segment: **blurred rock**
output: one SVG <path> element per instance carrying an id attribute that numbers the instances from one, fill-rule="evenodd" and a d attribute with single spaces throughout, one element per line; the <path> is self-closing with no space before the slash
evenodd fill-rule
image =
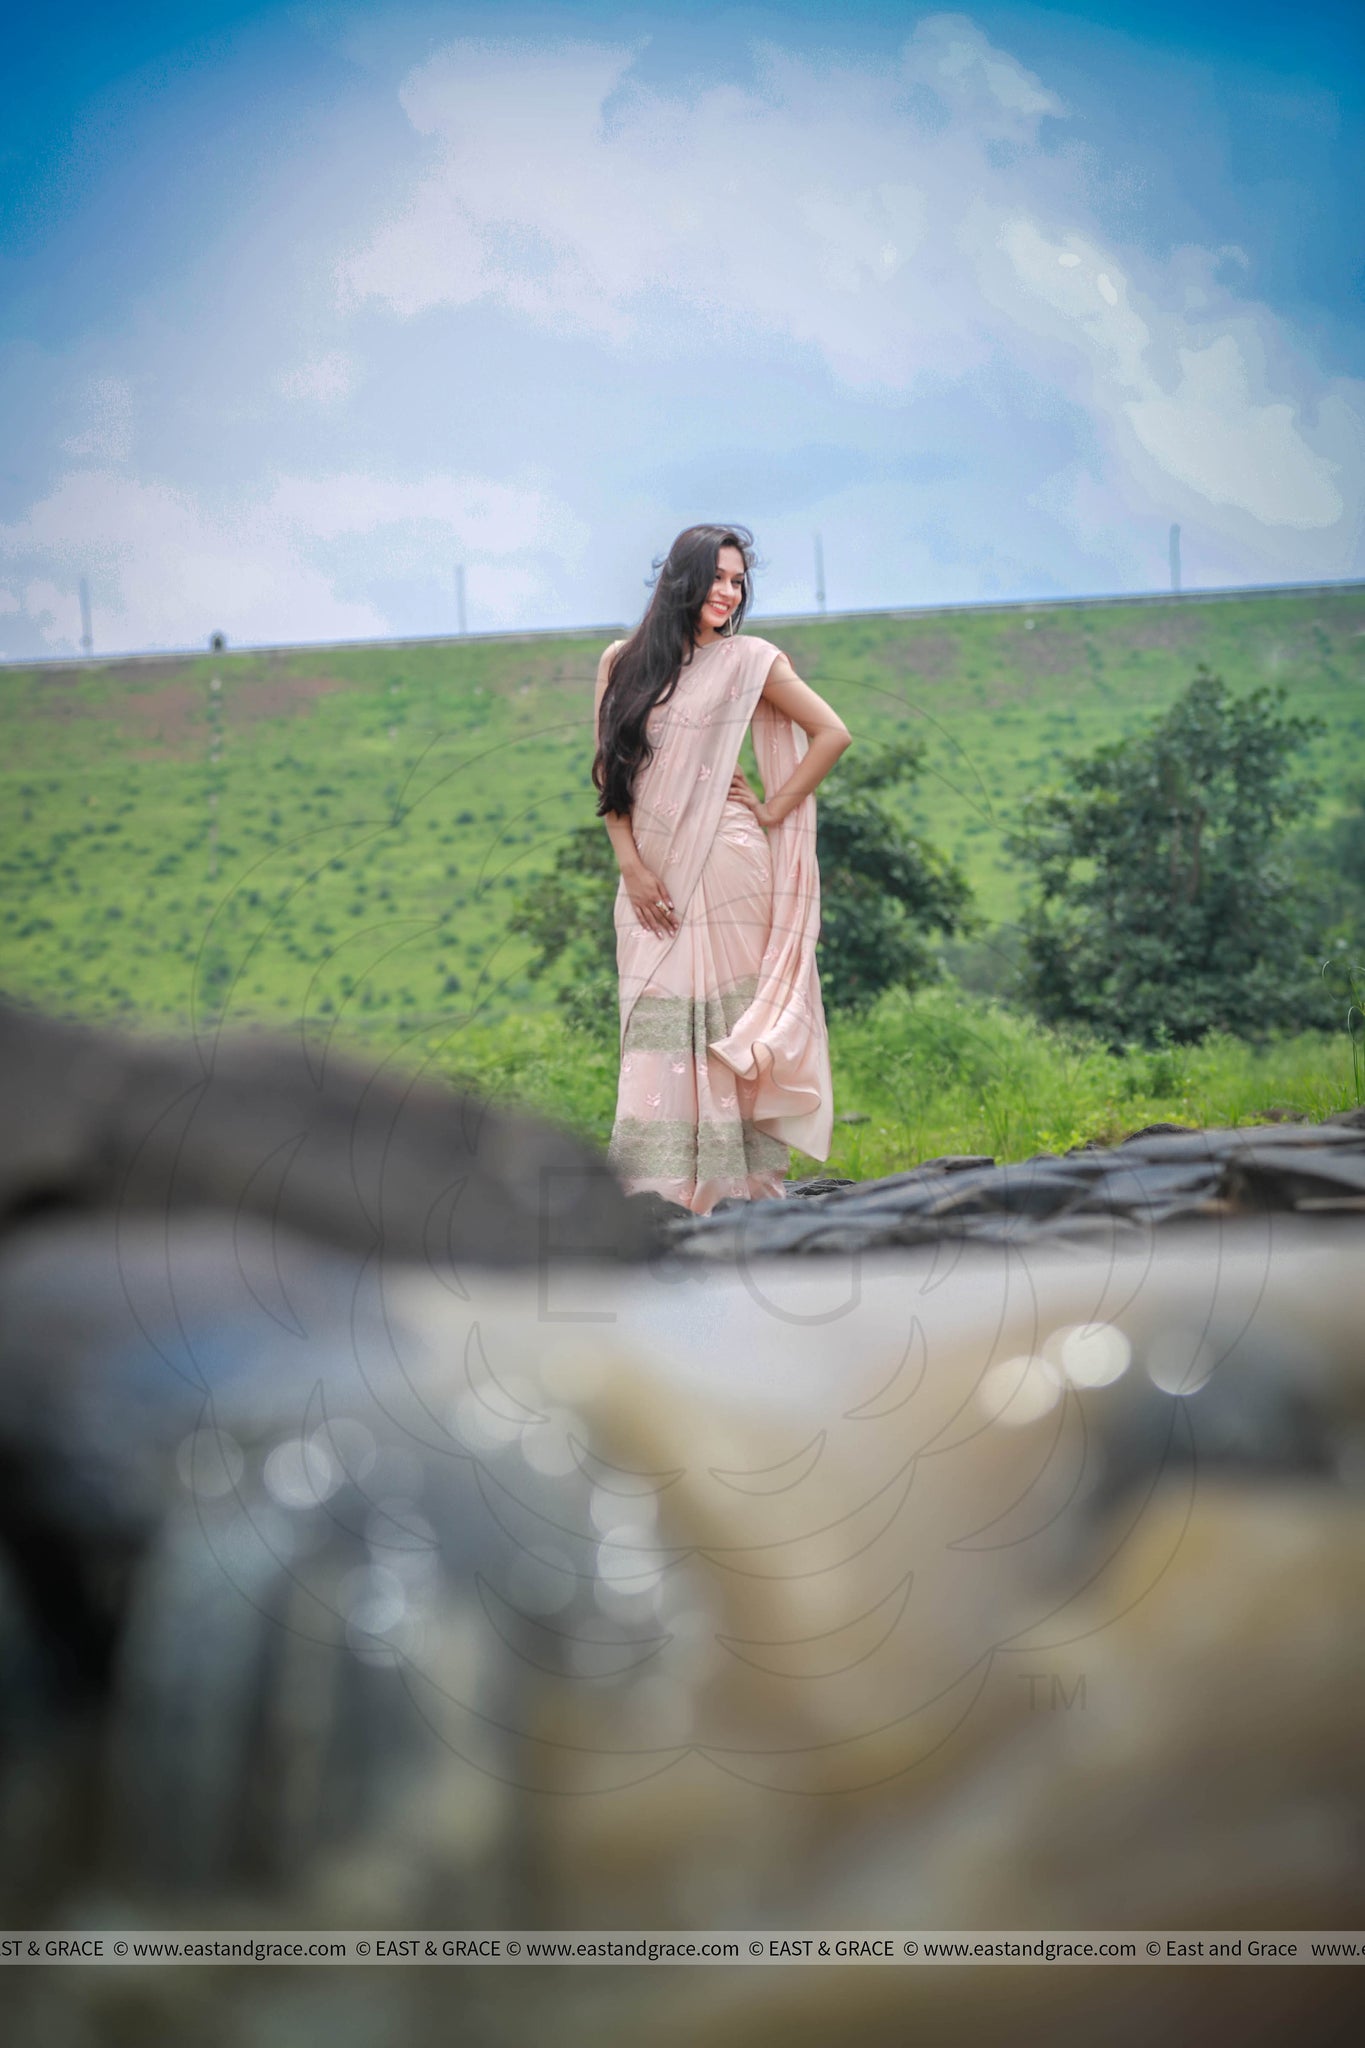
<path id="1" fill-rule="evenodd" d="M 238 1205 L 252 1148 L 214 1141 L 182 1182 L 173 1148 L 157 1153 L 162 1201 L 128 1205 L 63 1108 L 58 1146 L 31 1113 L 0 1257 L 0 1880 L 7 1927 L 766 1929 L 1349 1928 L 1365 1909 L 1365 1820 L 1359 1738 L 1365 1557 L 1365 1263 L 1358 1217 L 1245 1203 L 1118 1243 L 975 1243 L 964 1237 L 811 1260 L 618 1256 L 540 1259 L 530 1271 L 428 1256 L 421 1227 L 376 1255 L 348 1200 Z M 949 1970 L 807 1969 L 11 1971 L 8 2038 L 71 2044 L 162 2038 L 218 2047 L 475 2043 L 743 2047 L 974 2040 L 1141 2043 L 1233 2023 L 1251 2040 L 1348 2038 L 1348 1970 Z M 1103 1186 L 1113 1168 L 1073 1154 L 1039 1188 L 1007 1177 L 978 1211 L 979 1163 L 790 1204 L 792 1221 L 943 1199 L 942 1215 L 1048 1219 Z M 1355 1141 L 1305 1151 L 1281 1128 L 1217 1152 L 1220 1164 L 1316 1201 Z M 440 1168 L 429 1115 L 396 1121 L 380 1178 L 399 1218 L 418 1218 Z M 1185 1137 L 1178 1155 L 1124 1147 L 1157 1209 L 1208 1163 Z M 102 1088 L 100 1130 L 138 1130 Z M 68 1162 L 40 1202 L 36 1158 Z"/>
<path id="2" fill-rule="evenodd" d="M 544 1256 L 640 1256 L 646 1248 L 645 1231 L 601 1158 L 572 1135 L 546 1122 L 499 1109 L 436 1082 L 367 1067 L 298 1037 L 207 1034 L 202 1043 L 139 1038 L 65 1024 L 0 1003 L 0 1125 L 7 1137 L 0 1165 L 0 1224 L 37 1212 L 90 1209 L 169 1216 L 201 1208 L 265 1218 L 347 1249 L 410 1260 L 529 1266 Z"/>

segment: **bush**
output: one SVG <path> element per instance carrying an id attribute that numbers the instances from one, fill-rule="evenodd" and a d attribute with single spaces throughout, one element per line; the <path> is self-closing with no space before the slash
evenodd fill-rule
<path id="1" fill-rule="evenodd" d="M 1238 700 L 1202 665 L 1182 698 L 1148 729 L 1066 762 L 1071 787 L 1042 792 L 1025 804 L 1022 825 L 1005 843 L 1034 870 L 1037 893 L 1024 915 L 1023 995 L 1044 1021 L 1085 1023 L 1116 1048 L 1128 1042 L 1188 1044 L 1219 1028 L 1255 1040 L 1274 1030 L 1327 1026 L 1327 1011 L 1317 979 L 1322 906 L 1303 888 L 1281 843 L 1286 827 L 1318 784 L 1290 770 L 1291 757 L 1323 721 L 1281 716 L 1285 689 L 1263 687 Z"/>

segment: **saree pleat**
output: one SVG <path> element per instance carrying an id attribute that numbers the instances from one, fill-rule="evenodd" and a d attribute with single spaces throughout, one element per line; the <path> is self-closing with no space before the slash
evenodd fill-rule
<path id="1" fill-rule="evenodd" d="M 621 1067 L 609 1161 L 630 1194 L 652 1190 L 703 1215 L 724 1197 L 780 1197 L 794 1142 L 818 1159 L 828 1156 L 832 1103 L 827 1033 L 813 956 L 820 918 L 813 797 L 768 832 L 727 792 L 750 719 L 766 795 L 782 784 L 805 749 L 805 734 L 760 699 L 777 648 L 744 635 L 708 644 L 685 668 L 673 698 L 652 713 L 648 730 L 656 751 L 637 778 L 632 824 L 642 857 L 668 890 L 681 922 L 675 935 L 660 939 L 640 925 L 622 881 L 615 910 L 620 987 Z"/>

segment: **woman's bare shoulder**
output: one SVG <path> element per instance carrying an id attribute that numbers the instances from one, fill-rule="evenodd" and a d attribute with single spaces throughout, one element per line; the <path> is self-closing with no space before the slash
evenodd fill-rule
<path id="1" fill-rule="evenodd" d="M 600 685 L 605 684 L 612 659 L 625 644 L 624 639 L 619 639 L 612 642 L 601 654 L 597 667 L 597 680 Z"/>

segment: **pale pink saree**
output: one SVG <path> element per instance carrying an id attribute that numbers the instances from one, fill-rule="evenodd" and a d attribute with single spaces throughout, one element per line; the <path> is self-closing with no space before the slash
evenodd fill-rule
<path id="1" fill-rule="evenodd" d="M 830 1153 L 832 1092 L 828 1036 L 815 958 L 820 919 L 815 798 L 808 797 L 768 832 L 727 793 L 750 722 L 765 797 L 781 788 L 807 749 L 806 733 L 760 697 L 778 648 L 760 637 L 719 638 L 693 653 L 670 700 L 652 712 L 647 730 L 655 751 L 636 779 L 632 823 L 641 856 L 662 882 L 681 921 L 676 935 L 659 938 L 640 925 L 622 881 L 615 906 L 620 1003 L 621 1064 L 616 1118 L 607 1157 L 629 1193 L 651 1190 L 703 1214 L 725 1196 L 758 1199 L 781 1195 L 792 1145 L 819 1161 Z"/>

